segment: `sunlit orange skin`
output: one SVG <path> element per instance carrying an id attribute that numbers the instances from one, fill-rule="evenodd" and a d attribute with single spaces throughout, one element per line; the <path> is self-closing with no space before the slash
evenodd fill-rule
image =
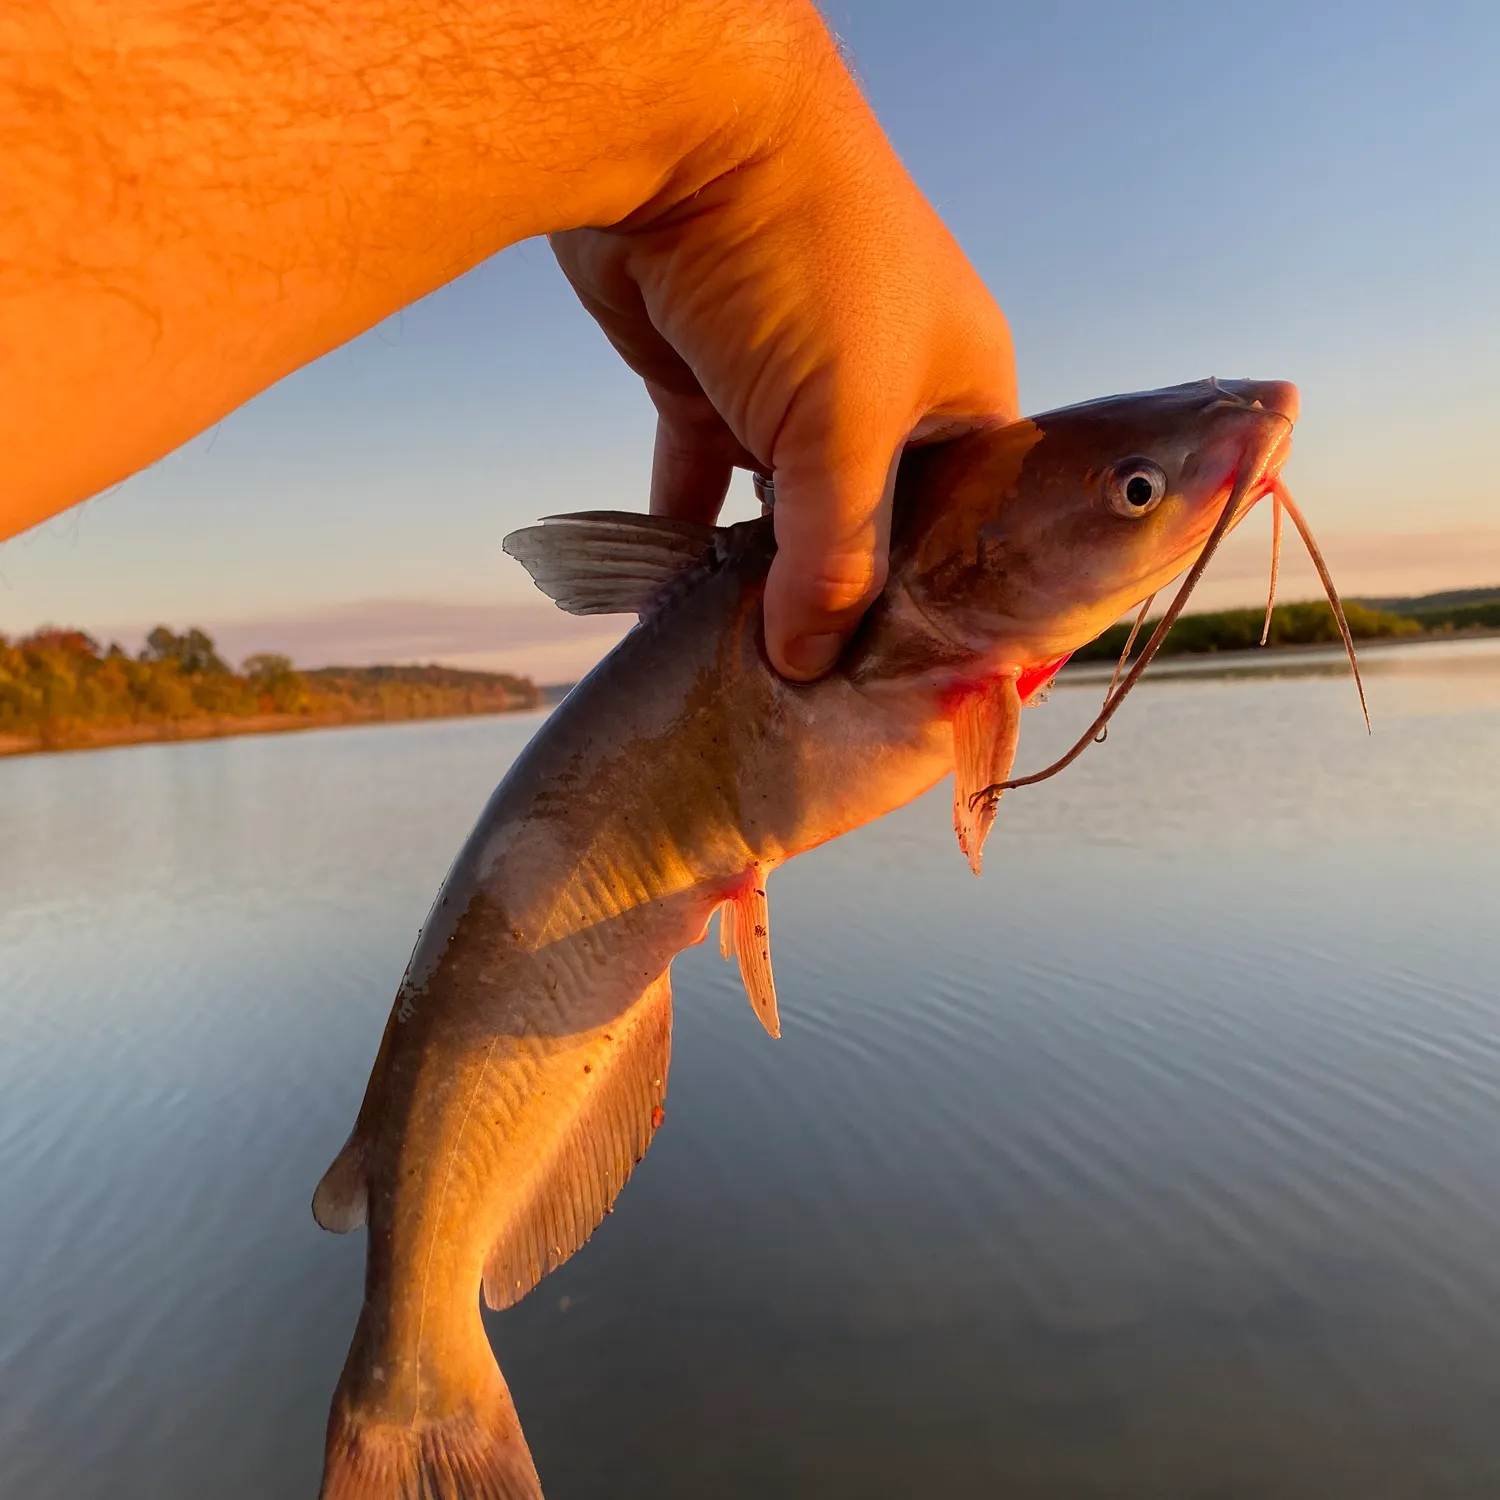
<path id="1" fill-rule="evenodd" d="M 517 242 L 546 233 L 578 295 L 644 385 L 659 415 L 650 500 L 656 513 L 713 521 L 737 464 L 778 474 L 781 551 L 768 588 L 771 645 L 785 674 L 803 680 L 823 671 L 883 581 L 889 475 L 902 444 L 1017 415 L 1010 332 L 990 293 L 897 158 L 812 0 L 371 0 L 247 6 L 235 0 L 7 0 L 0 8 L 0 129 L 5 169 L 0 208 L 0 541 L 149 465 L 281 378 Z"/>
<path id="2" fill-rule="evenodd" d="M 1028 694 L 1071 652 L 1184 567 L 1214 522 L 1235 473 L 1282 440 L 1279 426 L 1262 411 L 1217 406 L 1220 388 L 1195 385 L 1123 400 L 1118 410 L 1072 409 L 912 454 L 902 471 L 891 580 L 835 672 L 811 685 L 788 684 L 767 663 L 760 602 L 774 543 L 767 520 L 733 528 L 726 561 L 633 631 L 559 707 L 499 786 L 445 881 L 396 1002 L 357 1128 L 369 1142 L 369 1252 L 364 1310 L 334 1406 L 331 1446 L 358 1429 L 403 1429 L 452 1419 L 515 1422 L 474 1305 L 482 1267 L 527 1176 L 609 1066 L 612 1030 L 705 928 L 719 903 L 790 858 L 915 799 L 952 770 L 955 706 L 1002 675 L 1018 675 Z M 1100 505 L 1098 476 L 1116 457 L 1158 453 L 1185 481 L 1151 516 L 1126 520 Z"/>

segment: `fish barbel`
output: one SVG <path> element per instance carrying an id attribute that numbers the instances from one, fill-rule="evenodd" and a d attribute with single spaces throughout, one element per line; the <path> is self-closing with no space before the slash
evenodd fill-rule
<path id="1" fill-rule="evenodd" d="M 541 1486 L 476 1305 L 509 1306 L 585 1243 L 663 1122 L 671 1038 L 670 962 L 722 913 L 721 946 L 737 959 L 755 1011 L 773 1037 L 779 1030 L 769 942 L 767 877 L 786 860 L 907 803 L 953 772 L 958 840 L 975 870 L 1014 756 L 1021 708 L 1072 653 L 1191 565 L 1167 626 L 1219 540 L 1259 498 L 1271 493 L 1312 542 L 1279 477 L 1299 405 L 1295 387 L 1281 382 L 1207 381 L 1079 405 L 907 453 L 898 474 L 889 581 L 833 672 L 813 684 L 787 683 L 768 665 L 760 608 L 774 543 L 770 518 L 720 528 L 610 511 L 558 517 L 507 538 L 506 547 L 561 606 L 578 613 L 637 612 L 641 621 L 549 717 L 492 796 L 442 886 L 400 985 L 354 1130 L 317 1189 L 313 1213 L 326 1229 L 368 1228 L 364 1303 L 329 1416 L 323 1500 L 537 1500 Z M 1107 721 L 1165 632 L 1162 626 L 1100 715 Z"/>

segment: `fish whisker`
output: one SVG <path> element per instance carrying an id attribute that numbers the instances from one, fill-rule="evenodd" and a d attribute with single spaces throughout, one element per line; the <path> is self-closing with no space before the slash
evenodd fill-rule
<path id="1" fill-rule="evenodd" d="M 1279 572 L 1283 526 L 1283 509 L 1280 496 L 1273 485 L 1273 511 L 1272 552 L 1267 604 L 1260 645 L 1264 646 L 1268 643 L 1272 622 Z"/>
<path id="2" fill-rule="evenodd" d="M 1105 727 L 1138 681 L 1160 648 L 1172 626 L 1180 615 L 1223 538 L 1239 516 L 1244 499 L 1263 479 L 1265 466 L 1263 461 L 1248 474 L 1238 478 L 1208 538 L 1170 605 L 1131 669 L 1114 693 L 1108 697 L 1093 723 L 1064 755 L 1039 772 L 986 787 L 971 797 L 971 806 L 977 807 L 982 801 L 999 797 L 1004 791 L 1041 782 L 1059 773 L 1080 756 Z"/>
<path id="3" fill-rule="evenodd" d="M 1104 696 L 1104 702 L 1107 703 L 1116 686 L 1129 658 L 1135 642 L 1146 619 L 1147 614 L 1159 591 L 1153 591 L 1143 602 L 1132 625 Z"/>
<path id="4" fill-rule="evenodd" d="M 1343 643 L 1357 690 L 1367 732 L 1371 732 L 1368 708 L 1352 636 L 1337 590 L 1325 561 L 1307 522 L 1283 482 L 1277 476 L 1272 485 L 1272 492 L 1278 504 L 1291 519 L 1301 537 L 1323 585 Z"/>

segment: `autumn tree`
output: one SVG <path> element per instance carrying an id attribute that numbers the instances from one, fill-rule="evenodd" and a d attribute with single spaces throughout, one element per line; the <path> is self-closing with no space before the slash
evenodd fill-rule
<path id="1" fill-rule="evenodd" d="M 175 662 L 180 672 L 188 676 L 228 674 L 229 667 L 218 655 L 212 638 L 198 627 L 192 627 L 180 635 L 160 624 L 148 634 L 141 660 L 149 662 Z"/>

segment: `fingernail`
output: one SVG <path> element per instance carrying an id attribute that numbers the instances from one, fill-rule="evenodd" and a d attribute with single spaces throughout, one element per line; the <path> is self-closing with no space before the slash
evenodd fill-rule
<path id="1" fill-rule="evenodd" d="M 803 679 L 817 678 L 830 669 L 837 659 L 843 644 L 843 637 L 837 634 L 814 634 L 794 638 L 788 642 L 784 651 L 785 660 L 794 675 Z"/>

